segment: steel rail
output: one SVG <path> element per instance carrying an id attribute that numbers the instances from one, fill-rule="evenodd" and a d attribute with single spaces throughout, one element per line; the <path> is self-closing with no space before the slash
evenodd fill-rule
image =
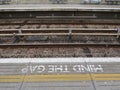
<path id="1" fill-rule="evenodd" d="M 77 36 L 120 36 L 120 33 L 14 33 L 12 34 L 0 34 L 0 37 L 13 36 L 70 36 L 68 35 Z"/>
<path id="2" fill-rule="evenodd" d="M 54 47 L 52 48 L 57 47 L 82 47 L 80 46 L 85 47 L 109 47 L 120 48 L 120 44 L 106 44 L 108 43 L 104 44 L 106 43 L 100 44 L 94 44 L 80 43 L 40 43 L 38 44 L 0 44 L 0 48 L 13 47 L 11 48 L 22 47 L 35 47 L 33 48 L 40 47 Z"/>
<path id="3" fill-rule="evenodd" d="M 98 28 L 100 29 L 92 28 L 40 28 L 38 29 L 2 29 L 0 30 L 0 34 L 14 34 L 15 33 L 16 34 L 21 33 L 25 34 L 26 33 L 117 33 L 118 31 L 118 29 L 104 29 L 100 28 L 102 29 Z"/>
<path id="4" fill-rule="evenodd" d="M 97 16 L 36 16 L 37 19 L 97 19 Z"/>
<path id="5" fill-rule="evenodd" d="M 74 30 L 85 31 L 89 30 L 87 31 L 117 31 L 117 29 L 101 28 L 42 28 L 36 29 L 32 28 L 34 29 L 31 28 L 29 29 L 0 29 L 0 32 L 5 32 L 9 31 L 7 32 L 12 31 L 20 31 L 18 30 L 25 31 L 45 31 L 43 30 L 50 31 L 55 31 L 59 30 L 62 31 L 67 30 L 65 31 L 70 30 Z"/>

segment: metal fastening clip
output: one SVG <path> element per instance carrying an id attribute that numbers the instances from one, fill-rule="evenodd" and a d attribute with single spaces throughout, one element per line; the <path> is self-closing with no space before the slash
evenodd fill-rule
<path id="1" fill-rule="evenodd" d="M 119 34 L 120 32 L 120 28 L 117 28 L 117 34 L 118 32 L 117 39 L 119 39 L 120 38 Z"/>
<path id="2" fill-rule="evenodd" d="M 13 33 L 13 37 L 16 37 L 16 33 Z"/>
<path id="3" fill-rule="evenodd" d="M 67 38 L 72 39 L 72 30 L 70 28 L 69 33 L 69 37 Z"/>
<path id="4" fill-rule="evenodd" d="M 22 33 L 22 29 L 19 29 L 18 32 L 20 35 Z"/>

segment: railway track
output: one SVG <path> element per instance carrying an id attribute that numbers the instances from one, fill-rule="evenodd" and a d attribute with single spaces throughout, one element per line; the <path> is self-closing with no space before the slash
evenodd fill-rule
<path id="1" fill-rule="evenodd" d="M 40 17 L 36 19 L 27 18 L 29 19 L 1 19 L 0 26 L 0 43 L 1 57 L 29 57 L 29 56 L 33 57 L 35 56 L 42 57 L 62 56 L 66 56 L 73 57 L 82 56 L 89 57 L 102 55 L 100 56 L 108 56 L 110 55 L 115 56 L 119 56 L 118 52 L 119 52 L 120 45 L 119 41 L 120 33 L 119 29 L 120 25 L 120 21 L 115 19 L 113 20 L 106 20 L 90 19 L 92 20 L 82 19 L 68 19 L 62 20 L 58 19 L 48 19 L 48 20 L 43 18 L 41 19 Z M 44 37 L 48 39 L 41 40 L 41 39 L 37 41 L 36 38 L 44 38 Z M 107 37 L 106 40 L 102 41 L 101 36 L 102 38 Z M 85 38 L 80 38 L 82 37 L 86 37 L 86 41 L 81 41 Z M 108 51 L 113 51 L 109 55 Z M 39 52 L 38 54 L 34 53 L 35 51 Z M 109 42 L 104 42 L 108 39 Z M 9 55 L 5 52 L 10 52 Z M 89 38 L 91 38 L 91 41 L 89 41 Z M 92 41 L 92 38 L 96 40 Z M 26 56 L 26 52 L 29 54 Z M 31 49 L 32 51 L 28 53 Z M 100 53 L 101 54 L 96 54 L 96 53 Z M 79 54 L 82 53 L 83 55 Z M 94 38 L 98 37 L 97 38 L 97 39 Z M 99 41 L 94 41 L 97 40 Z M 102 50 L 100 49 L 103 48 Z M 50 50 L 52 49 L 53 51 Z M 4 53 L 1 52 L 3 51 Z M 32 54 L 30 53 L 33 52 Z"/>
<path id="2" fill-rule="evenodd" d="M 66 42 L 62 42 L 56 43 L 56 41 L 52 42 L 48 41 L 46 43 L 40 42 L 35 43 L 37 44 L 31 44 L 33 43 L 29 44 L 25 42 L 27 41 L 25 39 L 24 44 L 17 43 L 9 44 L 4 44 L 6 43 L 0 44 L 0 47 L 33 47 L 33 46 L 37 47 L 41 46 L 39 47 L 47 46 L 45 47 L 63 46 L 61 47 L 66 46 L 64 47 L 69 46 L 71 47 L 72 46 L 78 47 L 76 46 L 90 46 L 94 47 L 98 46 L 105 47 L 120 47 L 120 44 L 119 43 L 111 44 L 114 42 L 108 43 L 88 43 L 74 42 L 74 40 L 72 40 L 73 35 L 74 37 L 81 36 L 90 36 L 88 37 L 94 36 L 98 36 L 96 37 L 102 36 L 109 37 L 113 37 L 117 39 L 119 39 L 120 33 L 118 28 L 116 29 L 110 29 L 96 28 L 98 29 L 92 28 L 42 28 L 38 29 L 1 29 L 0 32 L 0 37 L 5 38 L 3 37 L 12 38 L 14 37 L 16 42 L 17 39 L 18 42 L 22 40 L 20 39 L 24 37 L 22 36 L 27 36 L 26 38 L 30 36 L 33 37 L 31 36 L 40 36 L 44 38 L 44 36 L 66 36 L 68 37 L 68 41 Z M 80 39 L 78 38 L 77 38 L 78 40 Z M 40 37 L 36 37 L 38 38 Z M 64 37 L 63 39 L 65 39 Z"/>
<path id="3" fill-rule="evenodd" d="M 90 28 L 41 28 L 39 29 L 1 29 L 0 32 L 0 36 L 3 36 L 1 37 L 6 36 L 81 36 L 79 35 L 86 36 L 120 36 L 119 30 L 120 32 L 119 28 L 115 29 L 106 29 L 98 28 L 100 29 Z"/>

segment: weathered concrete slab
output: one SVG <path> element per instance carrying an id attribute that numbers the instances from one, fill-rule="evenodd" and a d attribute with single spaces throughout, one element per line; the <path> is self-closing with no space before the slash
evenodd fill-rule
<path id="1" fill-rule="evenodd" d="M 87 64 L 94 64 L 94 65 L 98 64 L 102 66 L 103 70 L 103 72 L 102 73 L 96 72 L 94 72 L 94 74 L 91 72 L 90 72 L 95 86 L 96 90 L 119 90 L 120 86 L 120 68 L 119 70 L 120 66 L 120 62 L 118 58 L 111 58 L 111 60 L 110 61 L 103 61 L 105 60 L 101 61 L 103 60 L 99 61 L 98 59 L 98 62 L 91 62 L 87 62 Z M 107 58 L 105 59 L 107 60 Z M 97 59 L 95 60 L 97 61 Z"/>
<path id="2" fill-rule="evenodd" d="M 22 89 L 23 90 L 69 90 L 67 89 L 72 90 L 82 90 L 80 89 L 85 90 L 94 90 L 94 88 L 92 86 L 91 81 L 83 81 L 85 82 L 82 81 L 80 82 L 48 82 L 34 83 L 24 83 Z"/>
<path id="3" fill-rule="evenodd" d="M 120 86 L 120 69 L 119 71 L 120 65 L 120 58 L 38 58 L 30 59 L 25 58 L 27 59 L 0 59 L 0 90 L 46 90 L 71 90 L 102 90 L 100 89 L 107 90 L 119 90 Z"/>

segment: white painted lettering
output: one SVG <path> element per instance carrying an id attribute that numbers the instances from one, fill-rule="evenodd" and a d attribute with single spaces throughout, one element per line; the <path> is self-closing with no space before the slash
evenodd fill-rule
<path id="1" fill-rule="evenodd" d="M 41 65 L 39 65 L 37 69 L 37 72 L 40 73 L 44 72 L 45 70 L 45 66 Z"/>
<path id="2" fill-rule="evenodd" d="M 101 65 L 97 65 L 94 70 L 96 71 L 94 72 L 103 72 L 103 69 Z"/>
<path id="3" fill-rule="evenodd" d="M 67 72 L 65 73 L 70 72 L 79 72 L 77 73 L 84 72 L 94 72 L 92 73 L 96 72 L 94 73 L 99 72 L 103 72 L 104 71 L 102 65 L 72 65 L 74 66 L 71 65 L 72 68 L 68 68 L 68 65 L 37 65 L 35 66 L 28 66 L 25 68 L 21 69 L 22 73 L 35 73 L 33 72 L 40 73 L 44 73 L 42 72 L 47 71 L 49 73 L 63 73 Z"/>
<path id="4" fill-rule="evenodd" d="M 56 71 L 55 70 L 54 65 L 48 65 L 48 72 L 52 73 Z"/>
<path id="5" fill-rule="evenodd" d="M 64 72 L 70 72 L 68 69 L 68 65 L 65 65 L 63 73 Z"/>
<path id="6" fill-rule="evenodd" d="M 57 66 L 59 65 L 55 65 L 55 72 L 62 72 L 63 70 L 63 66 L 61 65 Z"/>
<path id="7" fill-rule="evenodd" d="M 29 65 L 28 67 L 27 65 L 27 67 L 22 69 L 22 71 L 21 69 L 22 73 L 28 73 L 29 68 L 28 70 Z"/>

